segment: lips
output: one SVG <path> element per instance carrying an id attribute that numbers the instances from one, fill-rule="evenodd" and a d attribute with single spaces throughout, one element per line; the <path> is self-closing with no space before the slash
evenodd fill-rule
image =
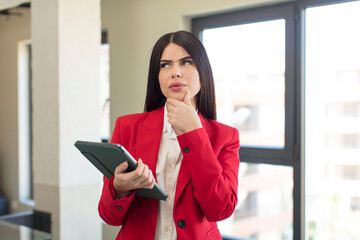
<path id="1" fill-rule="evenodd" d="M 183 83 L 179 82 L 175 82 L 175 83 L 170 84 L 169 88 L 174 91 L 179 91 L 185 87 L 186 85 Z"/>

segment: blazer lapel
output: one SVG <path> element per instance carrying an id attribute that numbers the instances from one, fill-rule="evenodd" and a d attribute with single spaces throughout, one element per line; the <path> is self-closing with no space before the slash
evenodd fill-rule
<path id="1" fill-rule="evenodd" d="M 139 123 L 139 126 L 137 134 L 136 151 L 136 157 L 142 159 L 149 167 L 154 174 L 155 179 L 156 177 L 156 166 L 161 138 L 162 132 L 164 112 L 164 108 L 159 108 L 149 113 L 149 114 L 144 121 Z"/>
<path id="2" fill-rule="evenodd" d="M 175 203 L 179 199 L 182 193 L 189 182 L 191 178 L 188 169 L 182 164 L 181 164 L 178 177 L 175 195 Z M 206 131 L 208 135 L 209 139 L 212 144 L 213 141 L 213 137 L 214 135 L 211 127 L 208 121 L 209 120 L 204 119 L 200 112 L 198 114 L 200 119 L 203 127 Z"/>

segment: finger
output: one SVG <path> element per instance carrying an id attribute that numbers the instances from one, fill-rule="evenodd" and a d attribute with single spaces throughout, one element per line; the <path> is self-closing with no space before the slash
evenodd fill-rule
<path id="1" fill-rule="evenodd" d="M 168 115 L 175 112 L 177 108 L 177 104 L 173 101 L 171 100 L 175 100 L 174 99 L 170 100 L 169 102 L 167 102 L 166 106 L 168 114 Z M 175 101 L 177 101 L 176 99 Z"/>
<path id="2" fill-rule="evenodd" d="M 176 117 L 177 115 L 178 117 L 179 111 L 179 110 L 175 108 L 173 110 L 169 111 L 168 110 L 167 117 L 168 119 L 170 124 L 171 124 L 171 120 L 172 122 Z"/>
<path id="3" fill-rule="evenodd" d="M 168 117 L 168 122 L 172 127 L 173 122 L 174 123 L 173 119 L 169 116 Z"/>
<path id="4" fill-rule="evenodd" d="M 168 113 L 172 112 L 175 106 L 170 102 L 172 101 L 167 101 L 166 106 L 167 111 Z"/>
<path id="5" fill-rule="evenodd" d="M 140 184 L 141 188 L 145 188 L 152 189 L 155 184 L 155 179 L 153 175 L 151 170 L 149 170 L 149 176 L 143 180 Z"/>
<path id="6" fill-rule="evenodd" d="M 153 188 L 155 184 L 155 180 L 150 180 L 152 181 L 148 182 L 147 183 L 142 185 L 141 188 L 152 189 Z"/>
<path id="7" fill-rule="evenodd" d="M 149 187 L 151 189 L 154 187 L 155 183 L 155 178 L 153 178 Z"/>
<path id="8" fill-rule="evenodd" d="M 138 177 L 134 179 L 134 184 L 136 187 L 137 188 L 143 188 L 143 187 L 148 185 L 151 181 L 150 171 L 147 165 L 145 163 L 144 165 L 144 169 L 141 175 L 141 176 Z"/>
<path id="9" fill-rule="evenodd" d="M 150 188 L 152 189 L 154 187 L 155 183 L 155 178 L 151 170 L 150 169 L 151 179 Z"/>
<path id="10" fill-rule="evenodd" d="M 139 158 L 137 168 L 132 172 L 131 172 L 133 180 L 136 181 L 136 179 L 137 179 L 142 176 L 142 174 L 144 170 L 145 165 L 144 164 L 142 160 L 140 159 Z"/>
<path id="11" fill-rule="evenodd" d="M 190 91 L 187 91 L 184 96 L 184 98 L 183 102 L 187 105 L 191 105 L 192 106 L 190 99 Z"/>
<path id="12" fill-rule="evenodd" d="M 149 171 L 150 171 L 148 166 L 145 164 L 144 167 L 144 169 L 141 177 L 147 179 L 145 178 L 149 178 Z"/>
<path id="13" fill-rule="evenodd" d="M 176 99 L 168 98 L 167 97 L 166 105 L 168 108 L 174 104 L 174 100 Z"/>
<path id="14" fill-rule="evenodd" d="M 119 173 L 125 172 L 127 170 L 128 166 L 128 164 L 126 160 L 125 162 L 124 162 L 117 166 L 114 172 L 115 175 Z"/>
<path id="15" fill-rule="evenodd" d="M 169 112 L 167 114 L 168 120 L 171 120 L 173 117 L 173 113 Z"/>
<path id="16" fill-rule="evenodd" d="M 182 102 L 178 100 L 173 98 L 167 98 L 167 106 L 168 106 L 173 108 L 177 106 Z"/>

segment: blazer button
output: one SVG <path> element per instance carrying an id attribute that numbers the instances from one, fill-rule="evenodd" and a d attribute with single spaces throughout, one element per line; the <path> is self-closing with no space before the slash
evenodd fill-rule
<path id="1" fill-rule="evenodd" d="M 188 153 L 189 152 L 189 148 L 187 147 L 185 147 L 184 150 L 185 153 Z"/>
<path id="2" fill-rule="evenodd" d="M 178 226 L 178 227 L 183 228 L 185 228 L 186 224 L 185 220 L 180 220 L 177 222 Z"/>
<path id="3" fill-rule="evenodd" d="M 119 210 L 123 210 L 123 209 L 121 206 L 117 206 L 118 211 Z"/>

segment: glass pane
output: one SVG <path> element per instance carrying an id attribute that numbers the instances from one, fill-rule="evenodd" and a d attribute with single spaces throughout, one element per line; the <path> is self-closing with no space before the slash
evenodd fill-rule
<path id="1" fill-rule="evenodd" d="M 239 170 L 238 204 L 233 215 L 230 218 L 218 223 L 221 234 L 249 239 L 258 240 L 278 240 L 293 239 L 293 234 L 292 220 L 293 204 L 292 192 L 293 190 L 293 174 L 292 167 L 282 166 L 276 166 L 264 164 L 253 164 L 241 163 Z"/>
<path id="2" fill-rule="evenodd" d="M 203 42 L 208 54 L 213 69 L 216 88 L 218 120 L 226 124 L 236 127 L 241 133 L 241 145 L 260 147 L 269 147 L 284 148 L 285 109 L 284 105 L 285 83 L 284 79 L 285 63 L 285 20 L 276 20 L 271 21 L 203 30 Z"/>
<path id="3" fill-rule="evenodd" d="M 360 100 L 360 33 L 359 29 L 360 19 L 360 1 L 306 9 L 306 68 L 305 137 L 305 177 L 306 201 L 305 205 L 306 227 L 306 239 L 359 239 L 360 233 Z"/>

